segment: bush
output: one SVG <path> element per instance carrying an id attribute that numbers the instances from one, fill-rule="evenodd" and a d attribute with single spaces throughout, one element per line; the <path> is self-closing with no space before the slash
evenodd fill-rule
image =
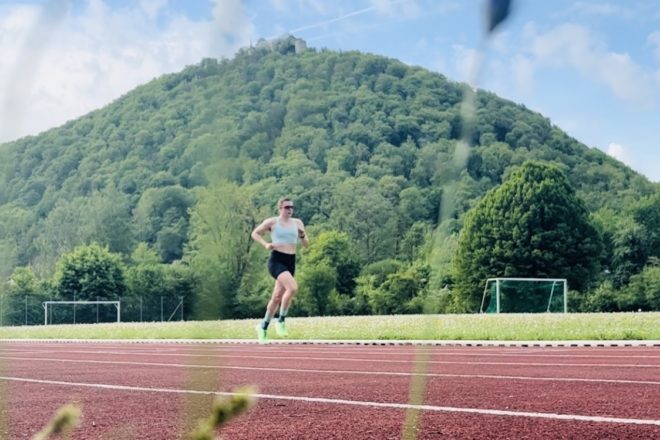
<path id="1" fill-rule="evenodd" d="M 647 266 L 638 274 L 632 276 L 629 285 L 625 290 L 621 298 L 622 303 L 627 307 L 626 310 L 660 311 L 660 266 Z"/>
<path id="2" fill-rule="evenodd" d="M 594 291 L 587 294 L 584 302 L 583 311 L 588 312 L 613 312 L 619 310 L 619 305 L 617 299 L 617 292 L 610 281 L 605 281 L 597 287 Z"/>

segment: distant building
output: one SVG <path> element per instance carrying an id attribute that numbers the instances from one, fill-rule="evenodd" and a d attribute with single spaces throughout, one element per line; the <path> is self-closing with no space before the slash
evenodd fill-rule
<path id="1" fill-rule="evenodd" d="M 279 52 L 284 54 L 291 53 L 299 54 L 307 49 L 307 44 L 305 40 L 291 36 L 293 35 L 286 34 L 286 35 L 269 40 L 261 38 L 257 41 L 256 48 L 260 48 Z"/>
<path id="2" fill-rule="evenodd" d="M 259 48 L 266 48 L 270 50 L 272 50 L 273 46 L 271 42 L 263 38 L 260 38 L 257 42 L 256 47 Z"/>
<path id="3" fill-rule="evenodd" d="M 302 40 L 304 39 L 295 38 L 294 40 L 295 54 L 299 54 L 308 48 L 307 47 L 306 41 Z"/>

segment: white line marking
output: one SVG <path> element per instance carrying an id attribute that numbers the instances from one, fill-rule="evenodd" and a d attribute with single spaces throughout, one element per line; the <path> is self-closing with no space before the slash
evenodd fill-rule
<path id="1" fill-rule="evenodd" d="M 543 352 L 531 352 L 522 350 L 518 351 L 508 351 L 499 353 L 485 352 L 445 351 L 426 347 L 412 348 L 407 351 L 396 351 L 392 348 L 374 347 L 376 348 L 368 348 L 369 353 L 385 354 L 398 356 L 413 355 L 420 353 L 439 356 L 470 357 L 526 357 L 533 358 L 537 357 L 546 358 L 550 357 L 565 358 L 608 358 L 617 359 L 621 358 L 660 359 L 660 355 L 644 355 L 626 354 L 612 355 L 595 353 L 591 354 L 548 354 L 547 350 Z M 284 348 L 287 352 L 307 352 L 312 351 L 319 354 L 351 354 L 357 352 L 364 353 L 366 348 L 362 346 L 349 349 L 336 349 L 321 347 L 309 347 L 293 346 L 289 347 L 275 346 L 259 347 L 259 351 L 282 353 Z M 158 351 L 184 354 L 191 351 L 197 354 L 204 352 L 212 353 L 237 352 L 254 352 L 256 348 L 247 346 L 223 347 L 212 347 L 206 346 L 192 347 L 187 345 L 181 347 L 181 350 L 158 348 Z M 129 353 L 139 353 L 141 350 L 133 350 L 121 347 L 122 351 Z M 16 349 L 5 349 L 5 351 L 19 351 Z M 44 352 L 52 352 L 52 350 L 44 350 Z M 111 347 L 116 349 L 119 347 Z"/>
<path id="2" fill-rule="evenodd" d="M 504 357 L 508 356 L 527 357 L 590 358 L 629 358 L 658 359 L 660 356 L 645 354 L 654 349 L 652 347 L 642 348 L 641 354 L 633 354 L 641 351 L 635 347 L 615 347 L 610 349 L 601 347 L 569 348 L 548 347 L 539 349 L 525 348 L 509 348 L 496 353 L 497 347 L 477 347 L 451 348 L 440 346 L 433 347 L 423 346 L 410 346 L 409 350 L 394 351 L 396 346 L 372 346 L 368 347 L 363 345 L 345 346 L 340 349 L 330 348 L 319 345 L 294 345 L 272 344 L 268 346 L 259 346 L 257 350 L 281 353 L 284 349 L 289 352 L 310 352 L 327 354 L 363 352 L 385 353 L 389 355 L 402 355 L 422 353 L 429 353 L 441 356 L 485 356 Z M 178 348 L 171 348 L 171 344 L 157 346 L 159 351 L 176 353 L 184 351 L 204 352 L 247 351 L 251 352 L 255 351 L 255 347 L 248 344 L 231 345 L 227 344 L 218 344 L 214 347 L 209 344 L 180 344 Z M 125 350 L 129 352 L 138 352 L 142 349 L 135 344 L 107 344 L 110 348 Z M 47 346 L 72 346 L 72 343 L 60 343 L 50 342 Z M 585 348 L 593 351 L 588 354 L 575 354 L 570 352 L 577 350 L 584 352 Z M 6 348 L 0 340 L 0 350 L 9 351 L 19 351 L 14 348 Z M 34 346 L 36 343 L 24 344 L 18 344 L 11 342 L 12 346 Z M 98 347 L 99 344 L 87 344 L 88 347 Z M 406 348 L 397 345 L 396 349 Z"/>
<path id="3" fill-rule="evenodd" d="M 77 350 L 53 350 L 51 351 L 43 351 L 42 354 L 61 354 L 65 353 L 69 354 L 112 355 L 121 355 L 158 356 L 166 357 L 170 356 L 187 357 L 220 358 L 263 359 L 273 359 L 280 360 L 284 357 L 282 354 L 275 356 L 260 355 L 218 354 L 214 355 L 194 353 L 163 353 L 128 351 L 99 351 Z M 424 363 L 431 364 L 445 364 L 472 365 L 476 364 L 483 365 L 531 366 L 574 367 L 609 367 L 620 368 L 624 367 L 631 368 L 660 368 L 660 364 L 655 365 L 651 364 L 618 364 L 614 363 L 610 364 L 594 363 L 555 363 L 533 362 L 510 362 L 458 361 L 449 361 L 429 360 Z M 354 362 L 395 363 L 413 364 L 418 361 L 415 359 L 400 360 L 396 359 L 366 358 L 315 357 L 305 356 L 293 356 L 287 355 L 286 360 L 293 360 L 338 361 Z"/>
<path id="4" fill-rule="evenodd" d="M 428 373 L 395 372 L 383 371 L 341 370 L 317 369 L 309 369 L 266 367 L 211 365 L 168 363 L 125 361 L 114 361 L 67 359 L 55 358 L 28 358 L 8 356 L 0 356 L 0 359 L 31 361 L 41 361 L 71 363 L 83 363 L 109 365 L 124 365 L 147 366 L 200 369 L 215 369 L 238 370 L 288 372 L 303 373 L 344 374 L 384 376 L 396 376 L 409 377 L 413 376 L 438 377 L 475 378 L 506 380 L 522 380 L 598 383 L 632 384 L 639 385 L 660 385 L 660 381 L 645 381 L 618 379 L 567 378 L 563 377 L 541 377 L 474 374 Z"/>
<path id="5" fill-rule="evenodd" d="M 651 360 L 660 359 L 660 356 L 638 355 L 625 355 L 553 354 L 536 354 L 519 352 L 503 353 L 473 353 L 436 351 L 423 348 L 418 351 L 387 351 L 387 349 L 380 348 L 379 350 L 369 350 L 370 353 L 377 352 L 377 354 L 392 356 L 399 356 L 423 354 L 429 354 L 435 357 L 500 357 L 549 358 L 582 358 L 593 359 L 597 358 L 616 359 L 646 359 Z M 197 356 L 211 355 L 217 353 L 220 357 L 226 352 L 246 352 L 254 353 L 254 348 L 248 347 L 214 347 L 202 346 L 194 348 L 184 345 L 183 350 L 193 350 L 193 353 L 170 348 L 164 349 L 158 348 L 157 354 L 184 355 L 191 354 Z M 296 352 L 308 352 L 312 349 L 314 353 L 323 355 L 336 354 L 354 354 L 358 349 L 360 354 L 364 354 L 365 347 L 360 347 L 355 350 L 336 350 L 312 347 L 307 348 L 299 347 L 286 347 L 287 353 Z M 71 350 L 26 350 L 2 348 L 0 353 L 40 354 L 72 352 Z M 105 351 L 107 353 L 143 354 L 143 351 L 123 348 L 120 350 L 111 352 Z M 281 358 L 283 346 L 270 348 L 262 347 L 261 350 L 271 353 L 279 353 Z M 98 351 L 82 350 L 78 353 L 98 353 Z"/>
<path id="6" fill-rule="evenodd" d="M 497 340 L 347 340 L 314 339 L 272 339 L 270 345 L 300 345 L 323 346 L 329 345 L 382 347 L 387 346 L 424 346 L 447 347 L 495 348 L 510 347 L 533 348 L 554 347 L 566 347 L 570 348 L 581 347 L 599 348 L 614 347 L 660 347 L 660 340 L 542 340 L 523 341 Z M 92 344 L 156 344 L 165 345 L 170 344 L 207 345 L 211 344 L 234 345 L 257 345 L 256 339 L 73 339 L 27 338 L 6 338 L 0 340 L 0 344 L 4 342 L 9 343 L 15 342 L 22 343 L 60 343 L 77 344 L 81 343 Z"/>
<path id="7" fill-rule="evenodd" d="M 258 393 L 253 395 L 258 399 L 266 399 L 296 401 L 315 403 L 347 405 L 393 409 L 411 409 L 424 411 L 466 413 L 485 415 L 505 416 L 538 418 L 573 421 L 583 421 L 601 423 L 611 423 L 660 426 L 660 420 L 607 417 L 518 411 L 510 411 L 474 408 L 449 407 L 430 405 L 418 405 L 380 402 L 360 401 L 314 397 L 276 395 Z M 188 390 L 165 388 L 156 388 L 103 384 L 60 381 L 44 380 L 27 378 L 0 376 L 0 380 L 51 385 L 81 387 L 125 391 L 150 392 L 187 394 L 233 396 L 239 393 L 214 391 Z"/>

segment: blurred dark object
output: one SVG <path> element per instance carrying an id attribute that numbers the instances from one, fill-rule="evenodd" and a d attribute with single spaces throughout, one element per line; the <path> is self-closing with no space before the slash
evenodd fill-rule
<path id="1" fill-rule="evenodd" d="M 510 12 L 512 0 L 487 0 L 487 20 L 488 32 L 493 32 L 494 29 L 507 18 Z"/>

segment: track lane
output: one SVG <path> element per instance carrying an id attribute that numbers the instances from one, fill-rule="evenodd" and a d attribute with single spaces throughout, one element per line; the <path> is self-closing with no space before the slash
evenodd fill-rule
<path id="1" fill-rule="evenodd" d="M 411 376 L 370 376 L 368 372 L 396 369 L 398 373 L 412 372 L 414 358 L 421 350 L 380 347 L 376 350 L 344 349 L 302 350 L 297 346 L 295 351 L 265 346 L 219 347 L 162 346 L 140 347 L 85 345 L 62 344 L 57 346 L 46 344 L 36 346 L 32 344 L 4 346 L 0 354 L 23 359 L 0 359 L 12 371 L 39 378 L 95 383 L 159 387 L 170 386 L 174 389 L 184 389 L 197 379 L 201 386 L 218 383 L 225 389 L 247 383 L 256 383 L 264 393 L 283 396 L 301 396 L 392 404 L 407 402 Z M 579 415 L 632 418 L 638 413 L 653 420 L 660 418 L 656 409 L 660 387 L 647 384 L 606 383 L 596 382 L 580 385 L 554 380 L 545 381 L 542 376 L 523 379 L 506 378 L 499 370 L 499 377 L 428 377 L 425 404 L 445 407 L 489 409 L 519 412 L 538 410 L 550 414 L 565 408 L 568 414 Z M 622 380 L 630 380 L 630 371 L 647 376 L 646 380 L 659 382 L 657 350 L 637 350 L 598 359 L 588 357 L 589 351 L 575 351 L 579 363 L 570 358 L 571 350 L 564 350 L 561 363 L 541 350 L 539 357 L 510 348 L 499 350 L 468 350 L 466 355 L 452 348 L 449 355 L 441 350 L 429 350 L 431 361 L 449 358 L 461 360 L 457 363 L 428 363 L 429 371 L 457 368 L 465 373 L 467 366 L 483 374 L 485 368 L 502 368 L 510 373 L 512 367 L 511 356 L 524 359 L 525 369 L 532 374 L 548 374 L 548 364 L 555 364 L 553 373 L 570 368 L 578 369 L 573 373 L 589 377 L 594 371 L 606 370 L 612 380 L 617 380 L 621 371 L 629 373 Z M 326 426 L 326 418 L 345 411 L 332 404 L 330 414 L 321 411 L 322 416 L 312 416 L 318 406 L 329 406 L 323 403 L 280 402 L 264 399 L 246 419 L 252 421 L 247 425 L 237 421 L 245 433 L 253 433 L 255 424 L 270 423 L 268 413 L 288 408 L 296 413 L 288 413 L 296 425 L 307 426 L 310 416 L 316 427 Z M 357 421 L 352 415 L 352 427 L 366 434 L 361 438 L 399 438 L 404 409 L 360 408 L 346 414 L 361 414 Z M 460 437 L 492 418 L 499 427 L 502 418 L 509 419 L 504 425 L 513 427 L 520 424 L 516 417 L 499 415 L 463 415 L 459 420 L 474 419 L 470 424 L 456 422 L 456 416 L 449 414 L 438 415 L 423 411 L 423 430 L 420 438 L 431 438 L 439 432 Z M 555 429 L 578 429 L 586 434 L 580 438 L 600 438 L 595 434 L 602 431 L 602 423 L 585 421 L 539 421 L 537 416 L 534 422 L 526 421 L 534 430 L 549 424 Z M 607 422 L 621 430 L 621 438 L 653 438 L 643 436 L 660 434 L 655 426 L 630 428 Z M 57 389 L 62 396 L 70 395 L 73 387 L 79 396 L 92 402 L 89 391 L 70 385 L 40 384 L 43 389 Z M 63 363 L 65 359 L 77 361 L 90 360 L 136 362 L 132 364 Z M 388 419 L 387 428 L 376 428 L 367 414 L 377 413 L 377 420 Z M 497 435 L 487 428 L 489 438 L 509 438 L 514 428 L 508 428 Z M 267 371 L 242 369 L 242 364 L 270 364 Z M 40 385 L 11 382 L 12 396 L 17 388 L 32 388 Z M 320 364 L 338 372 L 298 371 L 315 368 Z M 229 438 L 256 438 L 251 436 L 242 437 L 230 428 Z M 340 438 L 321 430 L 318 438 Z M 181 408 L 181 397 L 168 400 L 179 404 L 170 406 Z M 161 362 L 165 365 L 141 365 L 140 362 Z M 639 412 L 626 409 L 645 406 L 647 410 Z M 341 421 L 333 420 L 329 425 L 343 426 Z M 95 392 L 100 395 L 118 391 L 104 390 Z M 346 372 L 347 364 L 357 370 Z M 61 356 L 59 361 L 52 360 L 54 354 Z M 369 360 L 363 361 L 346 360 L 353 358 Z M 403 361 L 387 363 L 386 359 Z M 266 438 L 297 438 L 271 436 Z"/>

